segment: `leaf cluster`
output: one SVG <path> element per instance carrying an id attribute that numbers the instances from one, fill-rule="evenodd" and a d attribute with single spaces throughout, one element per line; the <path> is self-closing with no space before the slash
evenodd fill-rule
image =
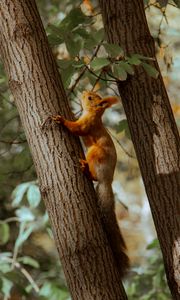
<path id="1" fill-rule="evenodd" d="M 148 245 L 147 250 L 150 252 L 148 260 L 148 266 L 141 268 L 135 268 L 131 278 L 127 284 L 127 289 L 128 299 L 133 300 L 167 300 L 171 299 L 170 293 L 167 285 L 167 281 L 165 275 L 163 260 L 158 240 L 156 238 Z"/>

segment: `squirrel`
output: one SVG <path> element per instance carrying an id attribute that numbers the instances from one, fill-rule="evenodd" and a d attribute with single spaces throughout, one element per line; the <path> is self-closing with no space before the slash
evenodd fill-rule
<path id="1" fill-rule="evenodd" d="M 112 187 L 113 176 L 117 158 L 115 147 L 111 138 L 104 126 L 101 118 L 105 110 L 118 102 L 118 98 L 114 96 L 111 96 L 103 98 L 94 92 L 84 91 L 82 94 L 82 104 L 83 112 L 80 118 L 75 121 L 70 121 L 59 115 L 50 117 L 51 120 L 66 127 L 70 132 L 76 135 L 81 136 L 86 147 L 87 148 L 86 159 L 80 159 L 81 168 L 92 180 L 98 182 L 96 190 L 97 194 L 99 207 L 102 214 L 102 223 L 108 239 L 111 248 L 121 276 L 122 277 L 124 276 L 129 266 L 129 259 L 125 252 L 126 250 L 126 246 L 117 222 L 114 207 L 114 197 Z"/>

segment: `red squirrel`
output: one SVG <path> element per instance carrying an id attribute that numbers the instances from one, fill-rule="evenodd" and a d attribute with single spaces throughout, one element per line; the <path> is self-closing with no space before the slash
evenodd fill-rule
<path id="1" fill-rule="evenodd" d="M 117 156 L 114 144 L 110 136 L 103 125 L 101 118 L 105 110 L 110 107 L 118 101 L 118 97 L 112 96 L 102 98 L 95 92 L 84 91 L 82 95 L 82 104 L 83 112 L 80 118 L 75 121 L 70 121 L 59 115 L 53 116 L 50 118 L 55 122 L 64 126 L 72 133 L 82 137 L 87 150 L 86 156 L 86 160 L 80 160 L 81 166 L 84 172 L 90 176 L 92 180 L 98 182 L 96 190 L 100 209 L 102 214 L 102 222 L 119 270 L 121 277 L 125 274 L 129 265 L 129 259 L 125 252 L 126 246 L 123 238 L 117 223 L 114 208 L 114 197 L 112 189 L 112 184 L 115 166 L 117 160 Z"/>

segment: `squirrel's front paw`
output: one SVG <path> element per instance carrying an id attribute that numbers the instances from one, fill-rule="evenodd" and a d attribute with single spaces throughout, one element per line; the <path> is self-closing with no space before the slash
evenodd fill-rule
<path id="1" fill-rule="evenodd" d="M 53 121 L 58 124 L 63 124 L 64 120 L 64 118 L 63 117 L 59 115 L 54 115 L 56 116 L 52 116 L 50 117 L 52 121 Z"/>
<path id="2" fill-rule="evenodd" d="M 45 129 L 43 128 L 47 127 L 48 124 L 53 121 L 58 124 L 63 124 L 64 120 L 64 118 L 62 116 L 58 115 L 53 115 L 55 116 L 50 116 L 44 121 L 42 125 L 42 129 Z"/>

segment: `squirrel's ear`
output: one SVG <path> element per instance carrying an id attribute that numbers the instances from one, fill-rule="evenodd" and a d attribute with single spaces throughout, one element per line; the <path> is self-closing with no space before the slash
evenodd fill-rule
<path id="1" fill-rule="evenodd" d="M 108 97 L 104 97 L 102 100 L 102 102 L 106 105 L 103 105 L 107 107 L 107 108 L 112 106 L 112 105 L 117 103 L 121 100 L 117 97 L 115 96 L 106 96 Z"/>

